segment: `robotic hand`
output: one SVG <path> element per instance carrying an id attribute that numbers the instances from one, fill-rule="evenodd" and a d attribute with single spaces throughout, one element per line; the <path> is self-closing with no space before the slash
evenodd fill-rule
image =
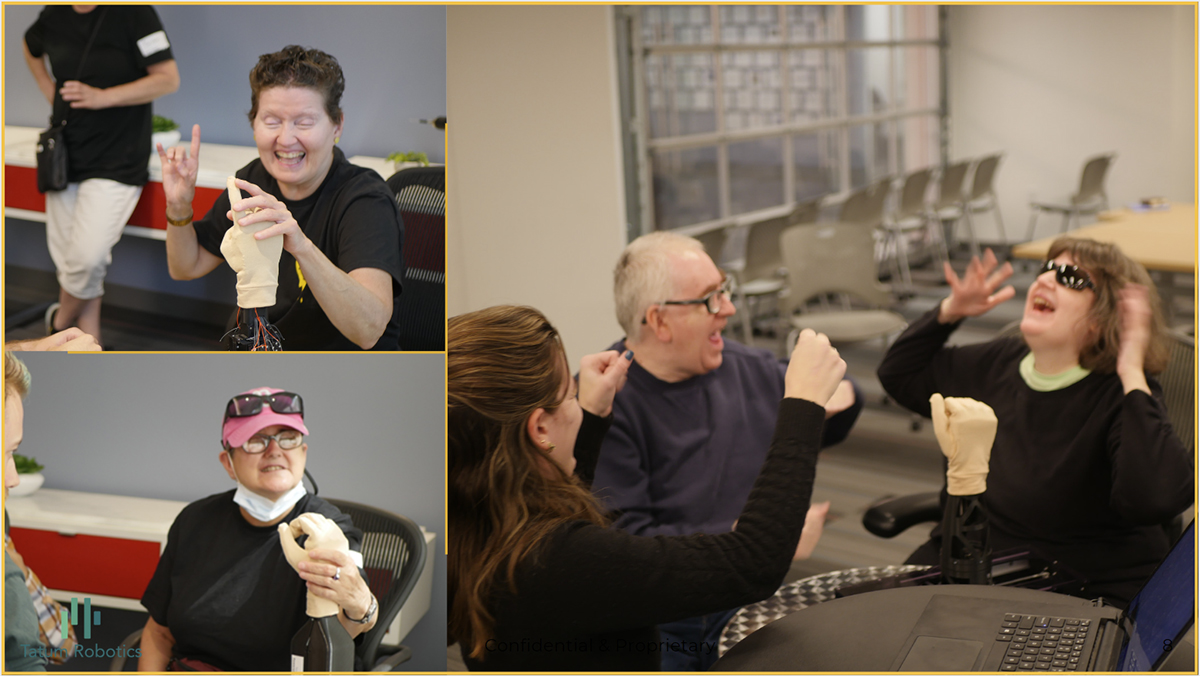
<path id="1" fill-rule="evenodd" d="M 930 398 L 934 431 L 942 451 L 949 461 L 947 476 L 947 490 L 950 495 L 959 496 L 977 495 L 985 492 L 991 451 L 997 430 L 998 422 L 993 410 L 987 404 L 968 398 L 943 398 L 941 394 L 935 393 Z"/>
<path id="2" fill-rule="evenodd" d="M 310 512 L 302 514 L 291 522 L 280 523 L 278 527 L 282 548 L 289 563 L 298 571 L 298 563 L 305 561 L 314 561 L 306 555 L 306 550 L 323 549 L 333 549 L 349 553 L 349 544 L 341 528 L 333 521 L 322 515 Z M 307 615 L 316 618 L 335 615 L 339 612 L 339 605 L 331 600 L 318 597 L 309 592 L 307 596 Z M 296 542 L 295 538 L 301 535 L 308 535 L 303 550 Z"/>
<path id="3" fill-rule="evenodd" d="M 278 268 L 283 246 L 283 235 L 259 241 L 254 238 L 254 234 L 269 227 L 270 223 L 257 223 L 242 227 L 236 222 L 251 212 L 235 212 L 235 224 L 227 230 L 220 247 L 223 255 L 237 275 L 237 301 L 240 308 L 267 308 L 275 305 L 278 282 Z M 226 180 L 231 205 L 239 202 L 242 198 L 232 176 Z"/>

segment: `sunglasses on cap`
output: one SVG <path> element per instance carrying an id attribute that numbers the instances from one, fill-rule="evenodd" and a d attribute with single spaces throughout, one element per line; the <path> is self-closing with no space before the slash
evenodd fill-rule
<path id="1" fill-rule="evenodd" d="M 266 395 L 250 394 L 243 394 L 235 396 L 228 402 L 224 419 L 255 416 L 262 412 L 264 403 L 268 405 L 273 412 L 281 414 L 299 414 L 303 419 L 303 405 L 301 395 L 289 392 L 280 392 Z"/>
<path id="2" fill-rule="evenodd" d="M 1081 291 L 1085 289 L 1095 289 L 1094 285 L 1087 274 L 1076 265 L 1070 264 L 1057 264 L 1052 260 L 1047 260 L 1043 264 L 1037 274 L 1040 275 L 1049 271 L 1054 271 L 1057 282 L 1064 287 L 1077 291 Z"/>

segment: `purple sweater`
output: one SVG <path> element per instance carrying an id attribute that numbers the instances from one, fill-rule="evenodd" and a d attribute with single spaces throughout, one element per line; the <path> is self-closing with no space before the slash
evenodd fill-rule
<path id="1" fill-rule="evenodd" d="M 630 367 L 627 383 L 614 400 L 614 421 L 603 443 L 592 488 L 607 509 L 614 511 L 614 526 L 640 536 L 728 533 L 739 516 L 766 457 L 775 427 L 779 402 L 783 397 L 786 366 L 769 352 L 726 339 L 722 365 L 710 373 L 673 384 L 661 381 L 635 362 Z M 827 446 L 843 441 L 862 409 L 862 394 L 855 386 L 856 404 L 826 422 L 822 445 Z M 626 350 L 624 340 L 609 349 Z"/>

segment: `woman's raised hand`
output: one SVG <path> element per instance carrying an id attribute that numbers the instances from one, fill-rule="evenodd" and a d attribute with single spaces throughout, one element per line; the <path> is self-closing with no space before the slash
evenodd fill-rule
<path id="1" fill-rule="evenodd" d="M 951 323 L 967 317 L 979 316 L 987 312 L 997 305 L 1010 299 L 1015 295 L 1015 288 L 1010 285 L 996 291 L 998 287 L 1014 273 L 1010 262 L 1000 266 L 992 250 L 987 248 L 982 262 L 978 257 L 973 257 L 966 270 L 962 279 L 959 279 L 948 262 L 944 263 L 945 278 L 951 288 L 951 295 L 942 301 L 938 319 L 940 323 Z"/>
<path id="2" fill-rule="evenodd" d="M 1153 315 L 1148 288 L 1139 284 L 1129 283 L 1118 292 L 1118 313 L 1120 322 L 1119 337 L 1119 346 L 1116 369 L 1127 393 L 1133 389 L 1139 389 L 1149 392 L 1144 373 L 1144 361 L 1151 337 L 1151 326 Z"/>
<path id="3" fill-rule="evenodd" d="M 632 351 L 627 350 L 624 354 L 612 350 L 585 356 L 581 360 L 581 366 L 579 376 L 579 402 L 581 407 L 591 413 L 600 417 L 606 417 L 611 413 L 613 401 L 617 392 L 624 386 L 633 355 Z"/>
<path id="4" fill-rule="evenodd" d="M 190 210 L 194 196 L 198 173 L 200 144 L 200 125 L 194 124 L 192 131 L 190 146 L 190 156 L 187 148 L 176 146 L 165 150 L 160 142 L 156 147 L 162 167 L 163 188 L 169 216 L 181 216 Z"/>
<path id="5" fill-rule="evenodd" d="M 810 329 L 804 329 L 800 334 L 790 360 L 785 377 L 785 396 L 789 398 L 797 398 L 811 401 L 823 407 L 827 404 L 841 382 L 846 371 L 846 363 L 840 357 L 837 350 L 832 347 L 826 335 L 817 333 Z"/>

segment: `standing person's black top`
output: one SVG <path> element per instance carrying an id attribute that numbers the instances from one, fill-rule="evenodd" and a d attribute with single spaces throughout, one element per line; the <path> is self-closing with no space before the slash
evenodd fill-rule
<path id="1" fill-rule="evenodd" d="M 1129 601 L 1165 556 L 1171 544 L 1162 525 L 1193 503 L 1194 475 L 1190 454 L 1171 428 L 1157 380 L 1146 377 L 1154 397 L 1137 389 L 1125 395 L 1119 376 L 1094 372 L 1066 388 L 1045 392 L 1030 389 L 1019 373 L 1019 362 L 1031 351 L 1020 337 L 957 347 L 943 347 L 959 323 L 939 324 L 937 306 L 911 325 L 890 348 L 877 372 L 884 388 L 900 405 L 929 418 L 931 395 L 970 397 L 992 407 L 999 423 L 991 455 L 984 500 L 989 513 L 993 550 L 1030 546 L 1092 580 L 1079 595 L 1089 597 L 1103 596 L 1122 605 Z M 937 552 L 935 541 L 917 551 Z M 937 560 L 913 558 L 912 562 L 933 563 Z"/>
<path id="2" fill-rule="evenodd" d="M 76 79 L 92 87 L 107 88 L 131 82 L 148 75 L 147 66 L 173 59 L 169 41 L 155 10 L 149 6 L 120 5 L 100 6 L 85 14 L 76 13 L 70 5 L 53 5 L 45 8 L 25 34 L 25 41 L 33 57 L 49 56 L 52 73 L 56 81 L 55 108 L 68 119 L 64 132 L 68 150 L 68 181 L 77 182 L 92 178 L 104 178 L 130 185 L 144 185 L 148 180 L 148 163 L 151 151 L 152 107 L 150 103 L 94 110 L 70 108 L 57 92 L 65 81 Z M 80 72 L 80 59 L 96 24 L 103 15 L 99 30 Z"/>
<path id="3" fill-rule="evenodd" d="M 277 183 L 257 158 L 238 171 L 236 176 L 255 184 L 284 203 L 304 233 L 335 266 L 347 273 L 362 267 L 381 269 L 392 276 L 393 312 L 384 332 L 371 350 L 398 350 L 399 318 L 397 313 L 404 272 L 402 253 L 403 227 L 395 197 L 377 171 L 350 164 L 340 149 L 335 147 L 332 166 L 320 187 L 311 196 L 295 201 L 284 199 Z M 284 250 L 280 259 L 276 303 L 268 312 L 269 320 L 283 333 L 283 350 L 356 351 L 362 350 L 334 327 L 308 287 L 293 256 Z M 234 225 L 227 217 L 231 201 L 224 190 L 208 213 L 194 223 L 199 244 L 210 253 L 223 258 L 220 246 L 226 230 Z M 237 321 L 236 311 L 226 327 L 232 329 Z"/>
<path id="4" fill-rule="evenodd" d="M 780 403 L 774 441 L 734 532 L 716 535 L 642 537 L 580 521 L 564 525 L 517 567 L 515 594 L 510 592 L 505 575 L 498 576 L 495 597 L 488 607 L 495 618 L 495 640 L 488 642 L 484 660 L 464 658 L 469 669 L 495 671 L 659 671 L 661 648 L 657 624 L 731 608 L 765 599 L 778 589 L 790 565 L 808 509 L 824 422 L 825 408 L 803 399 L 785 399 Z M 576 446 L 577 473 L 586 481 L 590 480 L 607 424 L 586 411 Z M 460 637 L 467 646 L 470 637 Z"/>
<path id="5" fill-rule="evenodd" d="M 197 659 L 226 671 L 286 671 L 290 669 L 290 642 L 307 620 L 305 582 L 285 559 L 276 526 L 257 527 L 246 521 L 233 501 L 234 490 L 200 499 L 184 508 L 170 528 L 167 544 L 156 570 L 141 599 L 154 621 L 170 630 L 175 640 L 173 655 Z M 307 494 L 282 521 L 289 522 L 307 511 L 318 513 L 336 522 L 346 535 L 351 551 L 361 551 L 362 534 L 347 516 L 318 496 Z"/>

